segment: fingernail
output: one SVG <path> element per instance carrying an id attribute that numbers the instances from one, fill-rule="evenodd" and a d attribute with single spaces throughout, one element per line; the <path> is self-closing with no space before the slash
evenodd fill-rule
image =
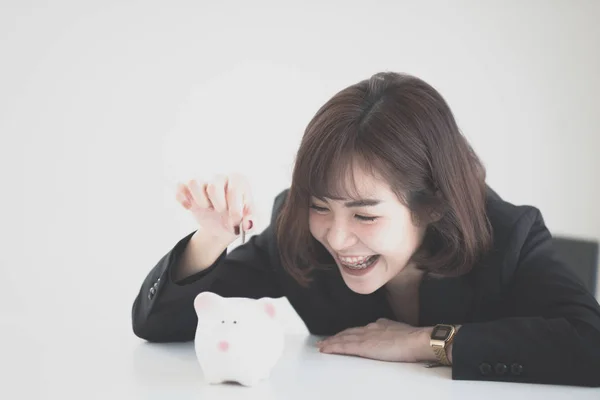
<path id="1" fill-rule="evenodd" d="M 252 229 L 253 225 L 253 221 L 251 219 L 249 222 L 249 230 Z"/>
<path id="2" fill-rule="evenodd" d="M 240 234 L 240 230 L 239 226 L 235 226 L 234 231 L 235 235 L 239 235 Z"/>

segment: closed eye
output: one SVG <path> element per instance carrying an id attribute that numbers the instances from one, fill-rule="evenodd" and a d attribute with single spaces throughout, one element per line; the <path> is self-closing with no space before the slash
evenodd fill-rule
<path id="1" fill-rule="evenodd" d="M 370 221 L 370 222 L 374 221 L 378 219 L 378 217 L 364 216 L 356 214 L 355 217 L 356 218 L 362 221 Z"/>
<path id="2" fill-rule="evenodd" d="M 365 216 L 357 214 L 355 214 L 355 218 L 361 221 L 363 221 L 372 222 L 378 219 L 380 217 L 370 216 Z M 313 204 L 309 207 L 320 213 L 323 213 L 329 211 L 327 208 L 321 207 Z"/>

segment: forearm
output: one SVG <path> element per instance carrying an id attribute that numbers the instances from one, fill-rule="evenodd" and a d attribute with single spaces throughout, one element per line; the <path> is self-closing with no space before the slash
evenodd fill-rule
<path id="1" fill-rule="evenodd" d="M 193 235 L 186 247 L 181 257 L 179 264 L 175 266 L 172 276 L 176 283 L 188 277 L 204 270 L 212 265 L 229 245 L 232 241 L 232 237 L 224 237 L 214 236 L 199 228 Z"/>
<path id="2" fill-rule="evenodd" d="M 545 319 L 539 316 L 529 318 L 515 318 L 464 325 L 461 335 L 457 335 L 453 348 L 453 378 L 471 380 L 492 380 L 594 386 L 600 385 L 600 333 L 590 325 L 583 323 L 573 323 L 564 318 Z"/>
<path id="3" fill-rule="evenodd" d="M 193 300 L 198 293 L 205 290 L 212 290 L 212 284 L 216 275 L 212 274 L 208 279 L 199 277 L 185 284 L 178 284 L 174 277 L 176 267 L 184 265 L 181 261 L 185 250 L 190 250 L 192 257 L 188 258 L 188 265 L 194 266 L 199 265 L 194 257 L 194 251 L 199 254 L 197 244 L 192 244 L 192 238 L 203 238 L 196 231 L 187 235 L 176 244 L 173 249 L 164 255 L 146 277 L 134 302 L 132 310 L 132 320 L 134 333 L 139 337 L 154 342 L 184 341 L 193 339 L 197 321 L 196 315 L 193 307 Z M 227 274 L 227 265 L 223 265 L 225 260 L 226 251 L 222 251 L 211 264 L 204 270 L 209 271 L 210 265 L 222 267 L 217 271 L 223 276 Z M 219 246 L 218 240 L 214 246 Z"/>

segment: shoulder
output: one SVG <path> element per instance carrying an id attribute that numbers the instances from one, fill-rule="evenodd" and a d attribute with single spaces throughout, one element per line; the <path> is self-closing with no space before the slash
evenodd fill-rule
<path id="1" fill-rule="evenodd" d="M 281 262 L 280 257 L 278 245 L 279 246 L 276 233 L 277 231 L 278 217 L 281 213 L 289 192 L 290 188 L 285 188 L 279 192 L 274 196 L 269 223 L 262 235 L 266 237 L 269 242 L 271 246 L 272 251 L 277 254 L 277 259 L 279 263 Z"/>
<path id="2" fill-rule="evenodd" d="M 274 224 L 278 216 L 282 209 L 289 192 L 290 188 L 285 188 L 276 195 L 273 202 L 271 217 L 271 223 Z"/>
<path id="3" fill-rule="evenodd" d="M 527 259 L 532 255 L 547 257 L 552 253 L 552 237 L 545 224 L 542 214 L 538 208 L 531 205 L 517 205 L 504 200 L 490 189 L 487 197 L 486 210 L 492 232 L 492 248 L 484 255 L 479 263 L 473 268 L 472 272 L 486 283 L 491 293 L 500 291 L 503 286 L 512 282 L 520 266 Z"/>
<path id="4" fill-rule="evenodd" d="M 520 247 L 525 241 L 534 228 L 546 228 L 541 212 L 537 207 L 530 205 L 517 205 L 504 200 L 489 187 L 486 202 L 486 211 L 491 227 L 493 235 L 495 249 L 500 245 L 510 245 L 512 247 Z"/>
<path id="5" fill-rule="evenodd" d="M 283 205 L 286 199 L 290 189 L 289 188 L 285 188 L 276 195 L 274 199 L 273 212 L 275 216 L 279 211 Z"/>

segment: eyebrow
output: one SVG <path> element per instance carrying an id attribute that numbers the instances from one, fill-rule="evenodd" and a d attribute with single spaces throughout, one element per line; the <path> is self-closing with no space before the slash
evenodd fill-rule
<path id="1" fill-rule="evenodd" d="M 348 208 L 374 206 L 379 204 L 383 202 L 382 201 L 377 199 L 359 199 L 350 201 L 344 203 L 344 206 Z M 323 198 L 317 197 L 318 199 L 322 201 L 327 201 Z"/>
<path id="2" fill-rule="evenodd" d="M 351 208 L 352 207 L 359 207 L 374 206 L 379 204 L 383 201 L 375 199 L 374 199 L 360 199 L 352 201 L 351 201 L 344 203 L 345 207 Z"/>

